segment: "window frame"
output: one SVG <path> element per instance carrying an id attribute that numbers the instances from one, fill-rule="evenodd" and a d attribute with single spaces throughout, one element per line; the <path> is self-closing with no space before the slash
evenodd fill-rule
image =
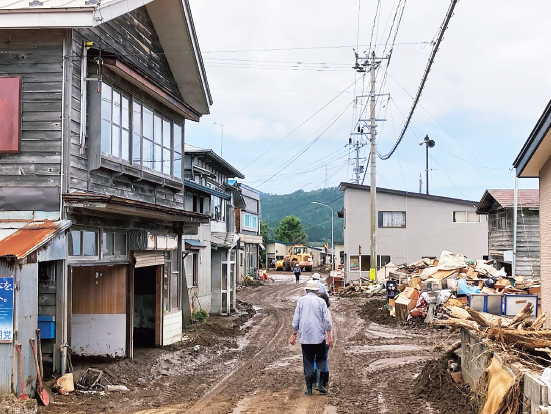
<path id="1" fill-rule="evenodd" d="M 407 215 L 406 211 L 378 211 L 378 228 L 406 228 L 407 226 Z M 386 213 L 402 213 L 403 217 L 404 225 L 399 225 L 385 226 L 384 223 L 384 214 Z"/>
<path id="2" fill-rule="evenodd" d="M 453 223 L 460 223 L 464 224 L 469 223 L 479 223 L 481 222 L 480 215 L 475 212 L 467 210 L 454 210 L 452 213 L 452 219 Z M 465 221 L 460 221 L 456 220 L 456 213 L 465 213 Z M 474 214 L 478 217 L 478 221 L 470 221 L 468 220 L 469 214 Z"/>
<path id="3" fill-rule="evenodd" d="M 181 182 L 184 180 L 183 174 L 184 170 L 183 162 L 184 148 L 184 132 L 185 120 L 172 117 L 161 110 L 135 93 L 129 91 L 110 79 L 104 79 L 101 83 L 101 92 L 99 98 L 99 124 L 96 128 L 99 139 L 99 154 L 101 158 L 127 165 L 140 170 Z M 104 85 L 110 89 L 110 108 L 109 119 L 105 116 L 104 95 Z M 118 119 L 114 119 L 115 94 L 120 95 L 120 103 Z M 147 136 L 144 119 L 148 117 L 151 112 L 151 137 Z M 118 128 L 118 151 L 114 150 L 113 143 L 113 132 L 115 127 Z M 110 151 L 106 152 L 104 137 L 107 130 L 107 124 L 109 128 L 109 134 Z M 125 99 L 128 103 L 128 122 L 123 122 L 124 108 Z M 151 148 L 151 154 L 146 154 L 146 148 Z M 156 123 L 160 123 L 160 129 L 156 129 Z M 145 159 L 152 155 L 151 161 Z M 126 133 L 126 142 L 122 139 Z M 156 156 L 161 158 L 156 161 Z M 150 143 L 148 147 L 145 142 Z M 169 130 L 168 135 L 165 130 Z M 139 151 L 139 155 L 135 154 Z"/>

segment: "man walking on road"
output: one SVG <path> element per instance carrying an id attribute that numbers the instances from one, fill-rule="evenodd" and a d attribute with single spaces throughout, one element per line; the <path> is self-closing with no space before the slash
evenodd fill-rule
<path id="1" fill-rule="evenodd" d="M 333 347 L 333 341 L 331 333 L 332 329 L 332 324 L 329 315 L 327 306 L 324 300 L 317 296 L 319 289 L 318 282 L 312 279 L 307 282 L 305 287 L 306 295 L 299 298 L 296 306 L 292 324 L 293 333 L 289 340 L 290 345 L 294 345 L 296 341 L 297 335 L 300 331 L 300 339 L 303 357 L 303 362 L 306 385 L 306 395 L 312 395 L 312 386 L 316 379 L 316 374 L 314 371 L 314 362 L 315 360 L 319 371 L 321 371 L 320 367 L 324 367 L 326 359 L 326 340 L 329 347 Z M 318 384 L 318 391 L 323 394 L 327 393 L 326 389 L 321 385 Z"/>
<path id="2" fill-rule="evenodd" d="M 325 294 L 325 295 L 329 296 L 325 286 L 324 285 L 320 280 L 320 275 L 319 273 L 315 273 L 312 275 L 312 279 L 316 281 L 318 284 L 319 289 L 319 293 Z"/>
<path id="3" fill-rule="evenodd" d="M 299 264 L 297 263 L 294 268 L 293 270 L 296 280 L 297 285 L 299 283 L 300 273 L 301 275 L 301 270 Z"/>

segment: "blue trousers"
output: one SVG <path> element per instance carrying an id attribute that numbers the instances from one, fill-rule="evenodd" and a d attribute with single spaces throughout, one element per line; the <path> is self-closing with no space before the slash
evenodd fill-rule
<path id="1" fill-rule="evenodd" d="M 323 366 L 320 362 L 319 366 L 322 372 L 329 372 L 328 363 L 328 357 L 329 347 L 327 344 L 325 347 L 325 363 Z M 315 371 L 318 366 L 317 360 L 315 361 L 314 362 L 314 369 Z"/>
<path id="2" fill-rule="evenodd" d="M 325 367 L 326 363 L 326 342 L 324 341 L 319 344 L 301 344 L 303 357 L 304 375 L 307 376 L 311 376 L 315 374 L 315 369 L 314 367 L 316 363 L 321 367 Z"/>

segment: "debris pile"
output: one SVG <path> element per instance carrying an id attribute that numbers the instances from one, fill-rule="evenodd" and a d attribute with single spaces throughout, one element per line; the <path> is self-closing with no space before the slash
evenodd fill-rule
<path id="1" fill-rule="evenodd" d="M 530 315 L 536 317 L 542 312 L 539 312 L 540 303 L 538 295 L 540 291 L 539 281 L 521 276 L 508 276 L 503 268 L 499 271 L 483 260 L 475 262 L 466 258 L 461 254 L 443 250 L 439 258 L 423 258 L 411 264 L 398 266 L 391 263 L 380 269 L 377 275 L 379 283 L 374 285 L 362 280 L 352 283 L 336 293 L 342 295 L 348 295 L 359 293 L 371 296 L 378 294 L 387 295 L 389 312 L 399 322 L 416 318 L 423 318 L 427 323 L 448 317 L 445 309 L 455 304 L 454 313 L 460 312 L 466 305 L 476 311 L 501 316 L 514 316 L 528 303 L 532 305 Z"/>

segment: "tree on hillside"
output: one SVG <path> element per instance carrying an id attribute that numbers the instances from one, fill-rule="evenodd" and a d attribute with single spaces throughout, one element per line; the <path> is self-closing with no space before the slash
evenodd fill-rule
<path id="1" fill-rule="evenodd" d="M 260 233 L 262 237 L 263 243 L 265 245 L 269 239 L 269 227 L 267 223 L 262 221 L 260 224 Z"/>
<path id="2" fill-rule="evenodd" d="M 297 216 L 290 215 L 283 218 L 280 222 L 279 226 L 275 230 L 275 237 L 277 241 L 288 243 L 302 244 L 306 244 L 307 240 L 307 235 L 303 229 L 301 221 Z"/>

